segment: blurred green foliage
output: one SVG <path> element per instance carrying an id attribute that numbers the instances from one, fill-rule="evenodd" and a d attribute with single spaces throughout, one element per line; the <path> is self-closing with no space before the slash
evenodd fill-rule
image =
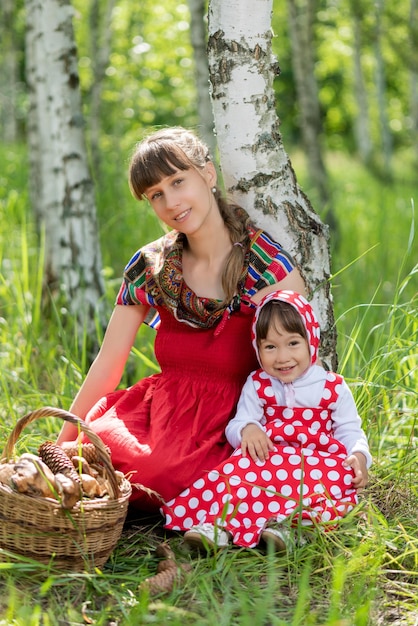
<path id="1" fill-rule="evenodd" d="M 143 130 L 151 126 L 182 124 L 193 125 L 197 124 L 193 58 L 189 34 L 189 13 L 187 3 L 180 3 L 170 0 L 158 3 L 149 0 L 133 3 L 128 0 L 118 0 L 113 11 L 111 23 L 111 52 L 103 87 L 101 116 L 103 149 L 107 151 L 118 147 L 124 150 L 130 149 Z M 82 0 L 74 0 L 75 14 L 74 24 L 79 54 L 80 78 L 84 96 L 86 119 L 89 115 L 89 105 L 88 94 L 95 77 L 92 72 L 91 47 L 91 31 L 88 20 L 89 4 Z"/>
<path id="2" fill-rule="evenodd" d="M 196 84 L 194 76 L 194 62 L 189 30 L 190 17 L 187 2 L 141 0 L 140 4 L 127 0 L 116 0 L 110 23 L 99 36 L 110 36 L 111 50 L 103 84 L 100 115 L 102 150 L 120 159 L 146 129 L 152 126 L 180 124 L 193 127 L 199 123 L 196 114 Z M 376 69 L 375 47 L 377 22 L 376 5 L 372 0 L 359 0 L 353 5 L 352 0 L 320 0 L 314 20 L 315 66 L 326 146 L 331 149 L 354 151 L 353 124 L 358 113 L 354 97 L 353 76 L 354 38 L 352 4 L 360 16 L 361 61 L 365 79 L 374 150 L 379 153 L 381 136 L 377 106 Z M 416 70 L 418 25 L 410 19 L 411 3 L 407 0 L 399 0 L 395 3 L 385 3 L 381 24 L 381 46 L 384 63 L 387 114 L 395 148 L 415 149 L 416 135 L 412 99 L 412 84 Z M 281 72 L 275 83 L 277 95 L 277 109 L 287 150 L 293 151 L 299 142 L 298 107 L 293 76 L 286 1 L 274 0 L 272 17 L 273 49 L 278 59 Z M 75 33 L 78 47 L 79 68 L 86 121 L 89 129 L 90 104 L 89 95 L 95 77 L 92 56 L 92 34 L 91 22 L 92 0 L 73 0 Z M 14 38 L 18 62 L 17 110 L 22 136 L 25 129 L 27 109 L 24 50 L 25 25 L 23 0 L 16 0 L 14 4 Z M 103 24 L 106 0 L 99 0 L 100 18 Z M 0 63 L 9 52 L 0 41 Z"/>

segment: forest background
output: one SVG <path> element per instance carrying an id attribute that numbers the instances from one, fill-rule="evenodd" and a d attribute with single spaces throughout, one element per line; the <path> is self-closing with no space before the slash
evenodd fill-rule
<path id="1" fill-rule="evenodd" d="M 140 581 L 155 572 L 156 558 L 153 551 L 163 535 L 159 523 L 136 520 L 102 573 L 66 577 L 22 559 L 6 558 L 1 566 L 0 624 L 25 624 L 74 623 L 121 624 L 328 624 L 417 624 L 418 570 L 416 417 L 417 413 L 417 312 L 415 218 L 418 153 L 417 22 L 415 1 L 383 2 L 339 0 L 315 3 L 312 47 L 321 123 L 316 136 L 326 171 L 326 194 L 311 173 L 304 145 L 302 119 L 293 64 L 288 3 L 275 1 L 272 21 L 273 45 L 282 72 L 275 82 L 282 137 L 300 183 L 316 211 L 331 227 L 332 288 L 338 337 L 339 368 L 351 384 L 369 437 L 375 461 L 370 489 L 365 495 L 359 517 L 349 519 L 333 537 L 320 537 L 288 559 L 240 551 L 220 554 L 211 559 L 191 559 L 177 537 L 170 538 L 180 558 L 194 565 L 188 581 L 158 602 L 137 591 Z M 199 129 L 189 6 L 173 2 L 73 1 L 86 132 L 95 187 L 106 290 L 106 306 L 111 309 L 124 263 L 141 244 L 158 236 L 161 231 L 149 209 L 134 202 L 127 187 L 127 162 L 134 143 L 152 126 L 179 124 Z M 25 29 L 23 0 L 3 1 L 1 9 L 0 58 L 5 69 L 13 50 L 15 79 L 12 91 L 2 70 L 0 90 L 1 105 L 0 236 L 1 273 L 0 288 L 1 385 L 0 418 L 2 443 L 15 420 L 26 411 L 45 404 L 68 407 L 88 366 L 89 357 L 65 302 L 45 300 L 42 291 L 42 252 L 29 202 L 26 136 L 28 106 L 24 50 Z M 143 328 L 123 383 L 127 384 L 155 370 L 151 334 Z M 33 449 L 43 439 L 57 432 L 57 425 L 49 420 L 21 441 L 22 448 Z M 110 50 L 102 75 L 97 74 L 97 48 Z M 99 102 L 93 98 L 99 77 L 102 85 Z M 359 88 L 357 59 L 361 61 L 362 92 Z"/>

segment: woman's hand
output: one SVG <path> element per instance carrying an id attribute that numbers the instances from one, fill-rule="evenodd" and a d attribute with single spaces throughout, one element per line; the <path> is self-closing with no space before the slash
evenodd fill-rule
<path id="1" fill-rule="evenodd" d="M 247 456 L 247 451 L 254 462 L 259 460 L 264 461 L 268 459 L 270 450 L 271 452 L 274 448 L 273 443 L 263 430 L 255 424 L 250 423 L 243 428 L 241 434 L 241 449 L 243 457 Z"/>
<path id="2" fill-rule="evenodd" d="M 352 481 L 353 487 L 357 489 L 366 487 L 368 480 L 368 472 L 366 462 L 366 458 L 363 453 L 359 452 L 355 452 L 350 455 L 344 460 L 343 465 L 346 467 L 351 467 L 354 473 L 354 477 Z"/>

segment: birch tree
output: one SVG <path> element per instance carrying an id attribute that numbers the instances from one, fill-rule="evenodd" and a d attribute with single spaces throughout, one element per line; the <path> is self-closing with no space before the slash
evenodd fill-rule
<path id="1" fill-rule="evenodd" d="M 106 0 L 105 4 L 99 0 L 93 0 L 91 5 L 89 17 L 90 31 L 90 41 L 92 65 L 94 79 L 91 86 L 90 92 L 91 110 L 89 126 L 90 128 L 90 142 L 92 157 L 93 169 L 98 179 L 101 178 L 100 133 L 101 127 L 100 121 L 101 115 L 101 105 L 104 79 L 106 75 L 106 69 L 108 65 L 111 51 L 112 23 L 112 13 L 117 0 Z"/>
<path id="2" fill-rule="evenodd" d="M 209 7 L 209 66 L 216 132 L 224 181 L 229 194 L 248 211 L 254 222 L 269 231 L 296 259 L 319 317 L 323 336 L 321 357 L 326 366 L 336 368 L 336 338 L 330 289 L 330 264 L 327 227 L 322 223 L 297 183 L 296 176 L 282 142 L 273 88 L 273 80 L 279 69 L 271 47 L 271 22 L 272 0 L 211 0 Z"/>
<path id="3" fill-rule="evenodd" d="M 209 90 L 209 73 L 207 51 L 207 29 L 205 25 L 206 7 L 206 0 L 188 0 L 190 15 L 190 35 L 194 56 L 197 96 L 197 108 L 200 125 L 200 135 L 210 148 L 211 154 L 215 154 L 216 144 L 214 136 L 214 124 L 212 108 Z"/>
<path id="4" fill-rule="evenodd" d="M 315 69 L 314 25 L 317 8 L 317 0 L 287 0 L 289 30 L 292 55 L 292 63 L 299 108 L 300 126 L 304 147 L 306 151 L 308 169 L 313 183 L 318 189 L 320 201 L 325 205 L 329 201 L 328 178 L 322 153 L 321 140 L 322 130 L 321 115 Z"/>
<path id="5" fill-rule="evenodd" d="M 13 28 L 14 14 L 16 10 L 14 0 L 2 0 L 0 7 L 0 39 L 4 46 L 4 55 L 0 77 L 0 118 L 2 135 L 5 142 L 14 142 L 17 138 L 17 126 L 15 113 L 17 96 L 18 69 L 16 37 L 15 29 Z"/>
<path id="6" fill-rule="evenodd" d="M 363 41 L 361 24 L 364 18 L 366 9 L 359 0 L 349 0 L 349 9 L 352 19 L 353 35 L 354 39 L 353 54 L 354 95 L 357 107 L 356 115 L 354 119 L 354 133 L 358 152 L 361 159 L 365 164 L 370 163 L 373 148 L 372 144 L 370 126 L 368 98 L 365 79 L 362 64 Z"/>
<path id="7" fill-rule="evenodd" d="M 409 15 L 410 21 L 409 37 L 412 61 L 410 68 L 410 102 L 412 139 L 415 150 L 415 159 L 418 164 L 418 62 L 415 60 L 418 59 L 418 4 L 417 0 L 411 0 L 410 5 L 410 11 Z"/>
<path id="8" fill-rule="evenodd" d="M 40 228 L 45 232 L 46 261 L 45 276 L 49 288 L 66 296 L 70 311 L 81 320 L 87 320 L 90 326 L 104 290 L 101 274 L 102 267 L 96 220 L 96 211 L 93 186 L 87 163 L 76 54 L 72 23 L 72 10 L 69 0 L 26 0 L 27 32 L 26 50 L 27 66 L 27 78 L 30 100 L 29 127 L 29 143 L 32 199 Z"/>
<path id="9" fill-rule="evenodd" d="M 384 0 L 376 0 L 374 5 L 375 9 L 375 31 L 374 46 L 376 69 L 375 67 L 376 92 L 379 122 L 379 129 L 382 143 L 381 148 L 383 162 L 382 163 L 384 171 L 388 176 L 391 172 L 391 164 L 393 145 L 392 137 L 390 129 L 387 108 L 385 65 L 383 56 L 382 43 L 383 31 L 382 22 L 384 10 Z"/>

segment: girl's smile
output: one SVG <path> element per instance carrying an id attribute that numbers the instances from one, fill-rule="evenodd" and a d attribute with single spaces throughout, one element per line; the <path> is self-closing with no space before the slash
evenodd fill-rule
<path id="1" fill-rule="evenodd" d="M 307 339 L 296 333 L 288 333 L 276 319 L 275 323 L 270 325 L 266 338 L 261 340 L 259 346 L 259 354 L 262 367 L 268 374 L 280 380 L 284 383 L 292 382 L 303 374 L 309 367 L 311 363 L 311 357 Z"/>

